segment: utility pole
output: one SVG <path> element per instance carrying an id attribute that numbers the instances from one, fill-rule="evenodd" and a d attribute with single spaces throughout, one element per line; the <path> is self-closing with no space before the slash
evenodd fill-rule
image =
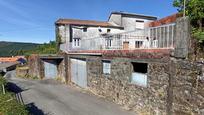
<path id="1" fill-rule="evenodd" d="M 184 0 L 184 8 L 183 17 L 185 17 L 186 4 L 186 0 Z"/>

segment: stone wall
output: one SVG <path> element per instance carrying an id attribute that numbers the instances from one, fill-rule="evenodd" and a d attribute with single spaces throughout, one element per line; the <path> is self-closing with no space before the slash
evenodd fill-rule
<path id="1" fill-rule="evenodd" d="M 16 70 L 16 76 L 19 77 L 29 77 L 29 68 L 27 66 L 23 67 L 25 66 L 21 67 L 17 67 Z"/>
<path id="2" fill-rule="evenodd" d="M 168 74 L 166 73 L 168 68 L 167 64 L 163 63 L 149 63 L 148 68 L 148 85 L 147 87 L 143 87 L 133 84 L 130 83 L 130 79 L 132 72 L 133 67 L 132 66 L 131 61 L 137 61 L 135 60 L 127 59 L 123 58 L 119 58 L 111 60 L 111 75 L 107 76 L 102 74 L 102 66 L 101 59 L 99 58 L 92 58 L 94 59 L 89 59 L 87 60 L 88 80 L 88 85 L 90 89 L 91 90 L 95 93 L 99 95 L 103 96 L 109 100 L 119 104 L 123 106 L 127 109 L 133 110 L 137 112 L 139 114 L 147 114 L 151 115 L 156 114 L 165 114 L 166 112 L 167 98 L 168 78 Z"/>
<path id="3" fill-rule="evenodd" d="M 176 27 L 174 41 L 174 45 L 175 51 L 174 49 L 174 54 L 173 56 L 177 58 L 184 58 L 184 59 L 188 57 L 189 51 L 191 49 L 190 46 L 191 42 L 190 44 L 191 40 L 190 42 L 191 35 L 190 37 L 191 32 L 191 28 L 189 18 L 187 17 L 183 18 L 178 18 L 176 21 Z"/>
<path id="4" fill-rule="evenodd" d="M 44 61 L 47 60 L 51 60 L 56 61 L 57 70 L 58 74 L 57 73 L 56 79 L 64 83 L 68 82 L 67 81 L 67 77 L 66 68 L 65 63 L 66 65 L 64 58 L 61 58 L 65 56 L 64 55 L 60 56 L 54 56 L 54 59 L 53 56 L 45 56 L 35 55 L 31 55 L 31 57 L 30 55 L 28 59 L 29 75 L 32 77 L 36 77 L 41 79 L 45 78 L 44 65 Z"/>
<path id="5" fill-rule="evenodd" d="M 185 60 L 179 60 L 173 58 L 167 62 L 158 62 L 157 60 L 149 59 L 149 61 L 146 60 L 125 58 L 117 58 L 111 59 L 111 75 L 104 75 L 102 71 L 103 71 L 102 62 L 103 57 L 88 57 L 87 60 L 87 64 L 88 86 L 91 91 L 98 95 L 100 95 L 109 100 L 121 105 L 127 109 L 132 110 L 139 114 L 152 115 L 203 115 L 204 109 L 204 76 L 202 68 L 204 65 L 190 62 Z M 142 87 L 135 84 L 130 84 L 130 79 L 133 68 L 131 62 L 137 62 L 148 63 L 148 87 Z"/>
<path id="6" fill-rule="evenodd" d="M 39 55 L 34 55 L 36 54 L 29 56 L 28 60 L 29 74 L 30 76 L 35 77 L 42 78 L 42 74 L 44 70 L 42 67 L 43 67 L 42 62 L 40 60 Z"/>
<path id="7" fill-rule="evenodd" d="M 58 74 L 57 78 L 58 76 L 57 80 L 58 78 L 61 82 L 66 83 L 67 82 L 66 75 L 65 66 L 66 68 L 65 64 L 65 60 L 59 60 L 58 63 L 57 67 L 58 73 Z"/>
<path id="8" fill-rule="evenodd" d="M 173 61 L 172 62 L 173 74 L 172 78 L 173 100 L 173 106 L 172 108 L 173 114 L 184 115 L 204 115 L 204 83 L 202 67 L 204 67 L 202 64 L 193 63 L 186 61 L 179 60 L 175 60 Z"/>

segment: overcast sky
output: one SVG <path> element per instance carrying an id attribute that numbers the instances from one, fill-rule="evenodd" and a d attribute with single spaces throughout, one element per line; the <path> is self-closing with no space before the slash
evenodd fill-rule
<path id="1" fill-rule="evenodd" d="M 54 22 L 59 18 L 68 18 L 81 19 L 92 20 L 107 21 L 110 12 L 115 11 L 122 11 L 141 14 L 157 16 L 159 18 L 160 18 L 176 13 L 176 9 L 172 5 L 172 0 L 0 0 L 0 41 L 5 41 L 28 42 L 41 43 L 48 42 L 51 40 L 55 40 L 55 29 Z"/>

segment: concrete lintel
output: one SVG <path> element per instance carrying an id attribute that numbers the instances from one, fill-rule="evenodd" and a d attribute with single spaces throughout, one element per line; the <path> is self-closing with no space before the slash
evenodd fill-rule
<path id="1" fill-rule="evenodd" d="M 103 54 L 101 53 L 68 53 L 68 55 L 92 55 L 101 56 Z"/>

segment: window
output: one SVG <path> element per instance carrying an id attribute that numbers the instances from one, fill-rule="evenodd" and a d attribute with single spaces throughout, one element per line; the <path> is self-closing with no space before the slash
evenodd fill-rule
<path id="1" fill-rule="evenodd" d="M 110 33 L 111 31 L 111 29 L 107 29 L 107 33 Z"/>
<path id="2" fill-rule="evenodd" d="M 108 39 L 110 38 L 106 39 L 106 45 L 107 47 L 111 47 L 112 45 L 112 39 Z"/>
<path id="3" fill-rule="evenodd" d="M 143 43 L 143 41 L 135 41 L 135 48 L 139 48 L 142 47 Z"/>
<path id="4" fill-rule="evenodd" d="M 87 28 L 83 28 L 83 32 L 87 32 Z"/>
<path id="5" fill-rule="evenodd" d="M 79 47 L 80 45 L 80 38 L 72 38 L 74 39 L 73 42 L 74 40 L 73 46 L 75 47 Z"/>
<path id="6" fill-rule="evenodd" d="M 144 21 L 142 20 L 136 20 L 136 29 L 144 29 Z"/>
<path id="7" fill-rule="evenodd" d="M 146 87 L 147 85 L 147 74 L 148 64 L 146 63 L 140 63 L 132 62 L 133 70 L 132 75 L 130 81 L 132 84 L 137 84 L 137 85 Z"/>
<path id="8" fill-rule="evenodd" d="M 102 29 L 98 29 L 99 32 L 102 32 Z"/>
<path id="9" fill-rule="evenodd" d="M 102 61 L 103 65 L 103 74 L 108 75 L 112 74 L 111 73 L 111 62 L 107 60 L 104 60 Z"/>

